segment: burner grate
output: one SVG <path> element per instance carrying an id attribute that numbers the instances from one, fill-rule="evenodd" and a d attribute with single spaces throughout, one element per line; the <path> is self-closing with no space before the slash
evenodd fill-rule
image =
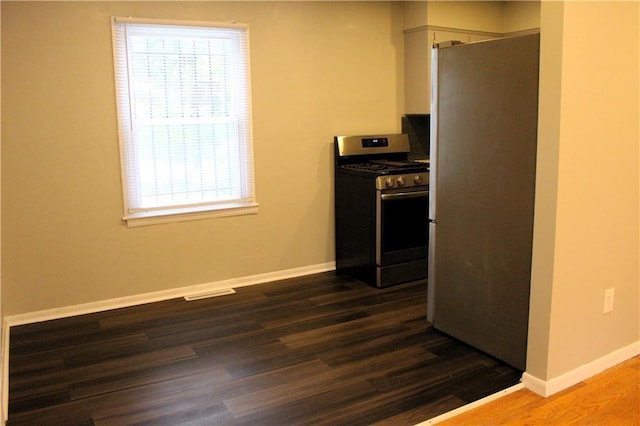
<path id="1" fill-rule="evenodd" d="M 356 163 L 346 164 L 341 166 L 342 168 L 351 170 L 383 174 L 398 173 L 423 172 L 429 170 L 429 166 L 423 163 L 408 161 L 375 160 L 374 160 L 369 162 Z"/>
<path id="2" fill-rule="evenodd" d="M 344 168 L 357 170 L 374 171 L 378 171 L 390 169 L 388 165 L 373 163 L 355 163 L 353 164 L 343 165 Z"/>

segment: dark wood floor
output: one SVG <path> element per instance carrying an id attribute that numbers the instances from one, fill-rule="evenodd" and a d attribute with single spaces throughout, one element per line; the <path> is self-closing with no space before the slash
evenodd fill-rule
<path id="1" fill-rule="evenodd" d="M 8 426 L 25 425 L 289 425 L 293 424 L 326 425 L 412 425 L 518 383 L 521 373 L 433 329 L 426 321 L 426 282 L 420 282 L 380 289 L 327 273 L 237 289 L 237 294 L 188 302 L 179 299 L 11 328 Z"/>

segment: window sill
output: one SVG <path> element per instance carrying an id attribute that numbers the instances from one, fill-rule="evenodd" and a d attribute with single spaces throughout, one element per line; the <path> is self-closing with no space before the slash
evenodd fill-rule
<path id="1" fill-rule="evenodd" d="M 191 221 L 211 218 L 236 216 L 257 214 L 259 206 L 257 203 L 243 204 L 245 203 L 220 207 L 213 209 L 209 207 L 208 209 L 183 211 L 157 211 L 142 213 L 138 213 L 123 217 L 122 220 L 126 222 L 127 227 L 136 227 L 178 222 Z"/>

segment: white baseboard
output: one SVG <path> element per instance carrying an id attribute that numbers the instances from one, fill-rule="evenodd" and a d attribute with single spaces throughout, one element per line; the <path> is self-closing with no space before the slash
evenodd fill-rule
<path id="1" fill-rule="evenodd" d="M 2 325 L 3 330 L 1 342 L 2 363 L 0 367 L 2 376 L 2 412 L 0 416 L 3 424 L 8 417 L 8 392 L 9 346 L 10 327 L 85 314 L 98 312 L 176 298 L 181 298 L 211 292 L 247 286 L 335 270 L 335 262 L 326 263 L 232 279 L 188 286 L 172 289 L 94 302 L 15 315 L 7 316 Z"/>
<path id="2" fill-rule="evenodd" d="M 335 261 L 321 264 L 237 278 L 188 286 L 148 293 L 105 300 L 70 306 L 15 315 L 7 316 L 4 321 L 8 323 L 8 327 L 33 323 L 114 309 L 194 295 L 227 289 L 247 286 L 284 279 L 307 275 L 335 270 Z"/>
<path id="3" fill-rule="evenodd" d="M 1 346 L 0 350 L 2 355 L 2 365 L 0 365 L 0 374 L 2 374 L 2 414 L 0 417 L 0 425 L 4 426 L 7 418 L 8 418 L 8 394 L 9 364 L 9 326 L 6 320 L 1 323 L 2 331 Z"/>
<path id="4" fill-rule="evenodd" d="M 1 342 L 3 386 L 2 399 L 2 421 L 8 418 L 8 383 L 10 327 L 114 309 L 216 291 L 247 286 L 335 270 L 335 261 L 327 263 L 231 279 L 124 297 L 10 316 L 6 317 L 2 325 L 3 330 Z M 511 393 L 524 387 L 540 395 L 546 397 L 572 386 L 603 371 L 640 354 L 640 340 L 610 353 L 601 358 L 579 367 L 556 378 L 545 381 L 525 372 L 522 378 L 522 384 L 517 385 L 422 423 L 419 425 L 432 425 Z"/>
<path id="5" fill-rule="evenodd" d="M 435 425 L 449 419 L 498 399 L 524 388 L 525 387 L 520 383 L 475 401 L 427 420 L 417 424 L 416 426 L 428 426 Z"/>
<path id="6" fill-rule="evenodd" d="M 546 381 L 524 372 L 522 381 L 526 388 L 544 397 L 550 396 L 592 377 L 601 372 L 640 354 L 640 341 L 637 341 L 627 346 L 614 351 L 602 357 L 552 379 Z"/>
<path id="7" fill-rule="evenodd" d="M 504 390 L 493 394 L 481 399 L 420 423 L 415 426 L 429 426 L 434 425 L 449 419 L 517 391 L 526 388 L 542 396 L 546 397 L 570 387 L 603 371 L 640 354 L 640 340 L 632 344 L 612 352 L 600 358 L 562 375 L 549 381 L 544 381 L 525 372 L 520 383 Z"/>

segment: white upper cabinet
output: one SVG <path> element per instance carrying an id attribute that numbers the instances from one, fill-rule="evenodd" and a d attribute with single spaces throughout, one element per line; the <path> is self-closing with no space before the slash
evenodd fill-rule
<path id="1" fill-rule="evenodd" d="M 426 27 L 422 29 L 405 32 L 404 36 L 405 62 L 405 114 L 424 114 L 430 112 L 430 81 L 431 59 L 431 46 L 435 43 L 454 40 L 466 43 L 499 37 L 502 35 L 488 33 L 456 31 L 441 29 L 432 29 Z"/>
<path id="2" fill-rule="evenodd" d="M 507 1 L 503 2 L 489 1 L 409 1 L 403 3 L 404 57 L 404 114 L 426 114 L 430 112 L 430 86 L 431 46 L 435 43 L 452 40 L 472 42 L 527 32 L 539 28 L 539 3 L 530 1 Z"/>
<path id="3" fill-rule="evenodd" d="M 428 30 L 426 28 L 404 33 L 404 109 L 405 114 L 429 113 L 430 95 L 430 47 Z"/>

